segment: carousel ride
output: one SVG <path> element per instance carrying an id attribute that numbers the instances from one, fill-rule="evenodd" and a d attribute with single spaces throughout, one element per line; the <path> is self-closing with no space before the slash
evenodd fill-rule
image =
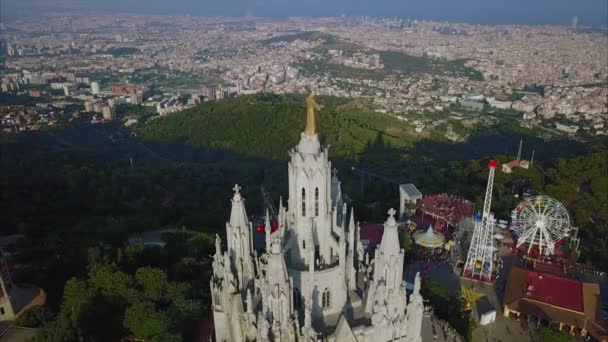
<path id="1" fill-rule="evenodd" d="M 414 234 L 414 240 L 416 244 L 426 248 L 438 248 L 443 246 L 446 240 L 444 235 L 438 232 L 435 232 L 432 226 L 429 226 L 426 231 L 419 231 Z"/>

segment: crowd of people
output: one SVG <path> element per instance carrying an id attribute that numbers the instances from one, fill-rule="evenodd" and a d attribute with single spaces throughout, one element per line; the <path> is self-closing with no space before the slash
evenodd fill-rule
<path id="1" fill-rule="evenodd" d="M 449 251 L 442 247 L 436 248 L 429 248 L 419 245 L 415 244 L 412 248 L 411 252 L 414 259 L 427 262 L 427 263 L 448 262 L 450 255 Z"/>

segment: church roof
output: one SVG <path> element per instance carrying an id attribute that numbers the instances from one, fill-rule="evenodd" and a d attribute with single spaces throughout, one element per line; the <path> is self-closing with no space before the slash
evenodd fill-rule
<path id="1" fill-rule="evenodd" d="M 409 183 L 407 184 L 400 184 L 399 186 L 400 190 L 408 196 L 408 198 L 413 199 L 422 199 L 422 195 L 421 193 L 414 184 Z"/>

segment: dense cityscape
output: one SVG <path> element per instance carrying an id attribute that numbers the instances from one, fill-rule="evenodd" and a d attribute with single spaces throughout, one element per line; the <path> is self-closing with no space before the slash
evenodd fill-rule
<path id="1" fill-rule="evenodd" d="M 0 341 L 417 341 L 608 341 L 608 33 L 604 27 L 582 26 L 576 16 L 564 25 L 483 24 L 372 16 L 310 17 L 261 17 L 246 8 L 242 17 L 83 11 L 3 19 L 0 23 L 0 120 L 2 215 L 5 227 L 0 234 Z"/>
<path id="2" fill-rule="evenodd" d="M 424 117 L 411 119 L 413 113 L 446 113 L 458 120 L 468 119 L 467 125 L 475 125 L 481 118 L 466 112 L 482 110 L 517 117 L 522 125 L 570 135 L 605 135 L 608 66 L 605 34 L 600 31 L 554 26 L 488 26 L 395 19 L 357 18 L 292 18 L 285 20 L 259 19 L 108 15 L 102 16 L 54 17 L 44 21 L 23 19 L 4 26 L 6 68 L 2 77 L 2 91 L 38 97 L 49 95 L 48 106 L 17 106 L 3 113 L 3 132 L 8 133 L 55 124 L 70 103 L 82 104 L 85 112 L 97 113 L 92 120 L 112 120 L 117 105 L 123 103 L 146 106 L 162 116 L 206 101 L 256 92 L 301 93 L 312 87 L 321 95 L 367 98 L 381 110 L 411 122 L 419 133 L 433 129 L 439 122 Z"/>

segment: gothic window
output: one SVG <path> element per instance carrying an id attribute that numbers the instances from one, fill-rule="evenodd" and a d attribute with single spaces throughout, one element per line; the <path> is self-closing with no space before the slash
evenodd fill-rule
<path id="1" fill-rule="evenodd" d="M 323 293 L 322 296 L 322 308 L 325 309 L 330 307 L 331 305 L 331 297 L 329 288 L 326 288 Z"/>
<path id="2" fill-rule="evenodd" d="M 306 193 L 304 188 L 302 188 L 302 216 L 306 216 Z"/>
<path id="3" fill-rule="evenodd" d="M 315 216 L 318 216 L 319 214 L 319 189 L 317 188 L 315 188 Z"/>
<path id="4" fill-rule="evenodd" d="M 305 250 L 306 248 L 306 244 L 305 240 L 302 240 L 302 249 Z"/>
<path id="5" fill-rule="evenodd" d="M 293 297 L 294 308 L 298 310 L 301 306 L 301 297 L 300 292 L 298 288 L 294 287 L 293 295 L 294 299 Z"/>

